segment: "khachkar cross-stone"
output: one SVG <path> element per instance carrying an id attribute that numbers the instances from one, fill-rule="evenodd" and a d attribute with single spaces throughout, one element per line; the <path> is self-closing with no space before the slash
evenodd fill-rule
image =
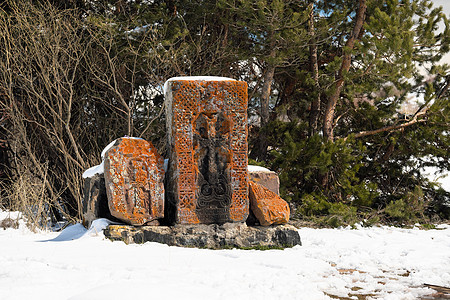
<path id="1" fill-rule="evenodd" d="M 165 85 L 165 101 L 169 148 L 169 165 L 166 180 L 167 200 L 166 217 L 171 223 L 186 224 L 222 224 L 228 222 L 243 222 L 247 219 L 249 211 L 247 157 L 247 83 L 226 78 L 210 77 L 181 77 L 169 79 Z"/>

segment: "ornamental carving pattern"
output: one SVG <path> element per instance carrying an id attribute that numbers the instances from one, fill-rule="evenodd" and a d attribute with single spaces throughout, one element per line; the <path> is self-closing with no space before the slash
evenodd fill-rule
<path id="1" fill-rule="evenodd" d="M 129 138 L 122 138 L 117 140 L 114 146 L 108 150 L 105 156 L 105 184 L 109 207 L 111 215 L 127 223 L 134 225 L 141 225 L 154 220 L 164 218 L 164 174 L 163 159 L 157 152 L 151 143 L 141 139 Z"/>
<path id="2" fill-rule="evenodd" d="M 166 115 L 169 140 L 169 148 L 170 162 L 169 166 L 167 184 L 170 191 L 168 204 L 170 212 L 168 216 L 173 223 L 187 224 L 210 223 L 242 222 L 246 220 L 249 211 L 247 157 L 247 83 L 239 81 L 221 81 L 179 80 L 168 82 L 168 89 L 166 95 Z"/>

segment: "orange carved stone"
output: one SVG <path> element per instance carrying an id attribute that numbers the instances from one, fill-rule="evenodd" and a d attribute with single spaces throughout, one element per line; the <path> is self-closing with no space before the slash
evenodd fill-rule
<path id="1" fill-rule="evenodd" d="M 273 224 L 283 224 L 289 222 L 290 210 L 288 203 L 279 196 L 265 187 L 259 184 L 249 180 L 249 193 L 250 203 L 251 209 L 261 225 L 266 226 Z"/>
<path id="2" fill-rule="evenodd" d="M 108 205 L 112 216 L 132 225 L 142 225 L 151 221 L 164 218 L 164 163 L 163 159 L 157 152 L 152 144 L 142 139 L 130 138 L 125 137 L 117 140 L 114 145 L 106 152 L 104 165 L 105 171 L 105 183 L 108 200 Z"/>
<path id="3" fill-rule="evenodd" d="M 175 80 L 167 82 L 165 100 L 169 145 L 169 164 L 166 188 L 168 192 L 168 209 L 166 215 L 170 223 L 189 224 L 222 224 L 228 222 L 245 222 L 249 212 L 247 157 L 247 86 L 245 82 L 229 80 L 222 81 L 190 80 Z"/>

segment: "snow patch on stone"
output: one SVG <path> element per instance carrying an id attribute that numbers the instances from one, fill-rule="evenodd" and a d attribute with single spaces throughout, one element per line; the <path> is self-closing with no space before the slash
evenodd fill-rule
<path id="1" fill-rule="evenodd" d="M 272 172 L 272 171 L 264 167 L 253 165 L 248 165 L 248 172 Z"/>
<path id="2" fill-rule="evenodd" d="M 112 148 L 117 140 L 118 139 L 115 139 L 106 146 L 101 153 L 101 157 L 103 161 L 104 160 L 106 153 L 110 148 Z"/>
<path id="3" fill-rule="evenodd" d="M 82 178 L 90 178 L 96 175 L 97 174 L 103 174 L 104 172 L 104 161 L 101 161 L 103 162 L 99 165 L 94 166 L 88 169 L 82 174 Z"/>
<path id="4" fill-rule="evenodd" d="M 110 224 L 114 224 L 115 223 L 110 220 L 105 218 L 101 218 L 93 221 L 90 227 L 85 233 L 84 235 L 87 236 L 94 236 L 103 235 L 103 230 L 107 228 Z"/>

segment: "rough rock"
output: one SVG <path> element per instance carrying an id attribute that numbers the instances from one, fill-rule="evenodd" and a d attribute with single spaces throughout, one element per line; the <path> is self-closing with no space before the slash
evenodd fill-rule
<path id="1" fill-rule="evenodd" d="M 263 170 L 259 170 L 253 171 L 249 170 L 249 178 L 250 180 L 259 184 L 267 188 L 271 191 L 278 195 L 279 195 L 279 188 L 280 184 L 278 175 L 276 172 L 268 170 L 267 171 Z"/>
<path id="2" fill-rule="evenodd" d="M 265 226 L 273 224 L 283 224 L 289 222 L 290 210 L 288 203 L 279 196 L 265 187 L 259 184 L 249 180 L 249 194 L 251 209 L 261 225 Z"/>
<path id="3" fill-rule="evenodd" d="M 107 238 L 118 241 L 123 241 L 128 244 L 134 243 L 157 242 L 173 246 L 207 248 L 212 249 L 235 248 L 281 248 L 292 247 L 296 245 L 301 245 L 300 236 L 297 229 L 290 225 L 284 225 L 265 227 L 260 226 L 250 227 L 243 223 L 228 223 L 221 225 L 214 224 L 208 225 L 204 224 L 194 225 L 156 226 L 144 226 L 138 227 L 123 225 L 110 225 L 105 229 L 104 233 Z"/>
<path id="4" fill-rule="evenodd" d="M 187 78 L 183 80 L 169 80 L 165 86 L 165 96 L 166 118 L 168 134 L 169 164 L 166 178 L 167 202 L 166 217 L 170 224 L 223 224 L 229 222 L 244 222 L 247 218 L 249 211 L 248 189 L 247 152 L 248 147 L 247 140 L 247 84 L 241 81 L 229 80 L 191 80 Z"/>
<path id="5" fill-rule="evenodd" d="M 9 217 L 6 218 L 0 221 L 0 228 L 2 228 L 6 230 L 8 228 L 18 229 L 19 227 L 19 221 L 17 220 L 12 219 Z"/>
<path id="6" fill-rule="evenodd" d="M 110 214 L 108 206 L 108 201 L 106 193 L 105 184 L 105 180 L 103 174 L 96 174 L 92 177 L 85 178 L 84 185 L 84 194 L 82 204 L 82 209 L 83 225 L 87 228 L 89 228 L 93 220 L 100 218 L 105 218 L 109 219 L 114 220 L 114 217 Z"/>
<path id="7" fill-rule="evenodd" d="M 104 165 L 105 169 L 104 171 L 106 191 L 108 199 L 108 203 L 110 211 L 113 216 L 126 223 L 134 225 L 141 225 L 164 217 L 164 163 L 163 159 L 157 152 L 152 144 L 142 139 L 124 137 L 117 140 L 115 144 L 106 152 Z"/>

